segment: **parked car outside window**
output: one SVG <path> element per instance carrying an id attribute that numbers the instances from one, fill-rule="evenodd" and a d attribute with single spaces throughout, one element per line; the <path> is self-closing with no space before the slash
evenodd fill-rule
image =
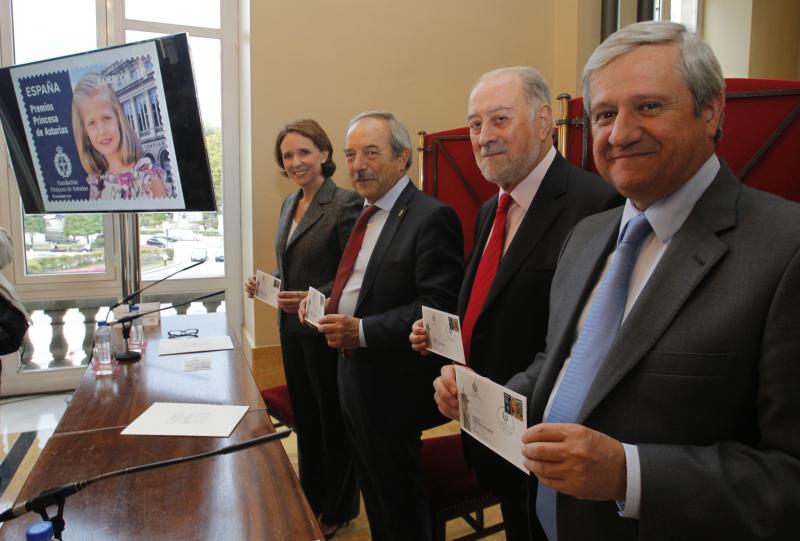
<path id="1" fill-rule="evenodd" d="M 191 251 L 190 258 L 192 262 L 203 261 L 207 260 L 207 253 L 205 248 L 196 248 Z"/>
<path id="2" fill-rule="evenodd" d="M 168 241 L 165 237 L 161 237 L 155 236 L 157 237 L 152 237 L 147 240 L 146 243 L 149 246 L 161 247 L 165 247 L 168 245 Z"/>

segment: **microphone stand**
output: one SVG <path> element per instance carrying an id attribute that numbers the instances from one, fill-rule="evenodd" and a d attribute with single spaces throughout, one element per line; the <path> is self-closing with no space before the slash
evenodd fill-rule
<path id="1" fill-rule="evenodd" d="M 106 316 L 107 321 L 108 315 L 117 307 L 127 303 L 138 296 L 144 291 L 168 279 L 177 274 L 185 271 L 204 263 L 207 260 L 202 260 L 180 269 L 151 283 L 148 285 L 140 288 L 129 295 L 121 299 L 110 307 Z M 132 319 L 122 325 L 122 332 L 125 343 L 125 351 L 116 356 L 117 360 L 123 362 L 135 362 L 141 359 L 141 353 L 129 350 L 129 342 Z M 183 304 L 173 305 L 174 306 L 180 306 Z"/>
<path id="2" fill-rule="evenodd" d="M 130 315 L 126 315 L 111 323 L 111 325 L 121 325 L 125 346 L 125 351 L 116 355 L 117 360 L 123 362 L 134 362 L 139 361 L 141 357 L 141 353 L 129 350 L 129 342 L 131 325 L 134 320 L 155 313 L 172 308 L 178 307 L 193 303 L 210 297 L 214 297 L 225 293 L 224 289 L 208 294 L 180 303 L 170 305 L 146 312 L 142 312 Z"/>
<path id="3" fill-rule="evenodd" d="M 292 428 L 279 432 L 275 432 L 256 438 L 203 453 L 126 468 L 106 473 L 87 479 L 75 481 L 59 487 L 47 490 L 28 500 L 12 507 L 0 514 L 0 523 L 12 520 L 29 512 L 34 512 L 38 514 L 46 521 L 52 521 L 55 539 L 62 540 L 61 534 L 65 528 L 63 513 L 66 498 L 97 482 L 116 477 L 189 462 L 201 459 L 230 453 L 284 438 L 291 434 Z M 53 517 L 49 517 L 47 507 L 57 505 L 57 514 Z"/>
<path id="4" fill-rule="evenodd" d="M 129 348 L 129 341 L 132 323 L 133 319 L 122 322 L 122 334 L 124 339 L 125 351 L 116 355 L 116 359 L 121 362 L 135 362 L 141 360 L 141 354 L 136 351 L 131 351 Z"/>

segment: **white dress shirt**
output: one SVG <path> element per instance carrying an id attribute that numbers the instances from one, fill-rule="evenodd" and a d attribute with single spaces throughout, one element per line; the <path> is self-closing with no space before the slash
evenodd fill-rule
<path id="1" fill-rule="evenodd" d="M 556 148 L 551 146 L 550 150 L 525 179 L 516 186 L 509 195 L 512 201 L 507 212 L 505 241 L 502 254 L 505 255 L 539 188 L 556 155 Z M 507 193 L 501 187 L 499 194 Z M 488 242 L 483 246 L 485 251 Z M 490 232 L 487 239 L 492 237 Z"/>
<path id="2" fill-rule="evenodd" d="M 362 245 L 350 276 L 343 289 L 338 308 L 338 313 L 352 316 L 354 314 L 367 266 L 381 232 L 397 200 L 410 181 L 409 177 L 405 175 L 378 200 L 373 204 L 379 208 L 369 219 Z M 359 339 L 361 347 L 367 347 L 363 329 L 363 321 L 359 322 Z"/>

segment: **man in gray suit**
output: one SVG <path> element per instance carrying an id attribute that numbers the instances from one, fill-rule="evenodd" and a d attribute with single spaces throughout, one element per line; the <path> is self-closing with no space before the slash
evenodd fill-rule
<path id="1" fill-rule="evenodd" d="M 534 425 L 523 434 L 525 462 L 532 474 L 529 497 L 533 535 L 552 539 L 788 539 L 800 533 L 800 392 L 800 298 L 800 206 L 744 186 L 715 155 L 724 104 L 722 73 L 710 47 L 679 24 L 650 22 L 629 26 L 609 38 L 593 54 L 584 70 L 584 94 L 593 132 L 595 161 L 603 177 L 628 199 L 625 207 L 587 218 L 567 237 L 553 281 L 546 348 L 526 371 L 509 380 L 508 386 L 530 397 L 529 418 Z"/>

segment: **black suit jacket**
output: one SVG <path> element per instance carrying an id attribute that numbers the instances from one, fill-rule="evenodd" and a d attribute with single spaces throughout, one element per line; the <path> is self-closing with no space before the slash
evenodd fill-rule
<path id="1" fill-rule="evenodd" d="M 456 305 L 458 287 L 463 277 L 463 237 L 459 220 L 452 209 L 418 190 L 410 182 L 396 202 L 383 228 L 369 260 L 355 310 L 355 317 L 361 318 L 367 347 L 357 349 L 351 358 L 340 364 L 340 384 L 343 406 L 362 415 L 372 416 L 397 430 L 417 431 L 446 421 L 438 412 L 433 396 L 432 382 L 440 371 L 441 361 L 437 356 L 422 356 L 411 350 L 408 337 L 412 323 L 421 316 L 421 305 L 452 312 Z"/>
<path id="2" fill-rule="evenodd" d="M 333 180 L 326 178 L 298 224 L 292 237 L 288 239 L 292 221 L 302 192 L 298 191 L 288 196 L 282 205 L 275 245 L 277 269 L 274 275 L 282 280 L 281 287 L 282 291 L 306 291 L 310 285 L 329 296 L 341 256 L 352 229 L 363 207 L 364 199 L 354 192 L 337 187 Z M 278 314 L 279 328 L 284 332 L 296 332 L 316 336 L 316 331 L 300 324 L 296 314 L 287 314 L 279 309 Z"/>
<path id="3" fill-rule="evenodd" d="M 504 385 L 512 376 L 528 367 L 536 354 L 544 348 L 549 309 L 550 286 L 562 244 L 570 231 L 584 217 L 622 204 L 625 200 L 600 178 L 574 166 L 557 153 L 540 186 L 511 244 L 501 260 L 496 277 L 474 327 L 469 364 L 478 373 Z M 482 484 L 502 496 L 523 497 L 526 477 L 522 472 L 475 440 L 465 435 L 465 451 Z M 463 317 L 466 311 L 476 271 L 493 224 L 498 198 L 497 194 L 482 205 L 476 223 L 475 247 L 460 293 L 458 313 Z"/>

